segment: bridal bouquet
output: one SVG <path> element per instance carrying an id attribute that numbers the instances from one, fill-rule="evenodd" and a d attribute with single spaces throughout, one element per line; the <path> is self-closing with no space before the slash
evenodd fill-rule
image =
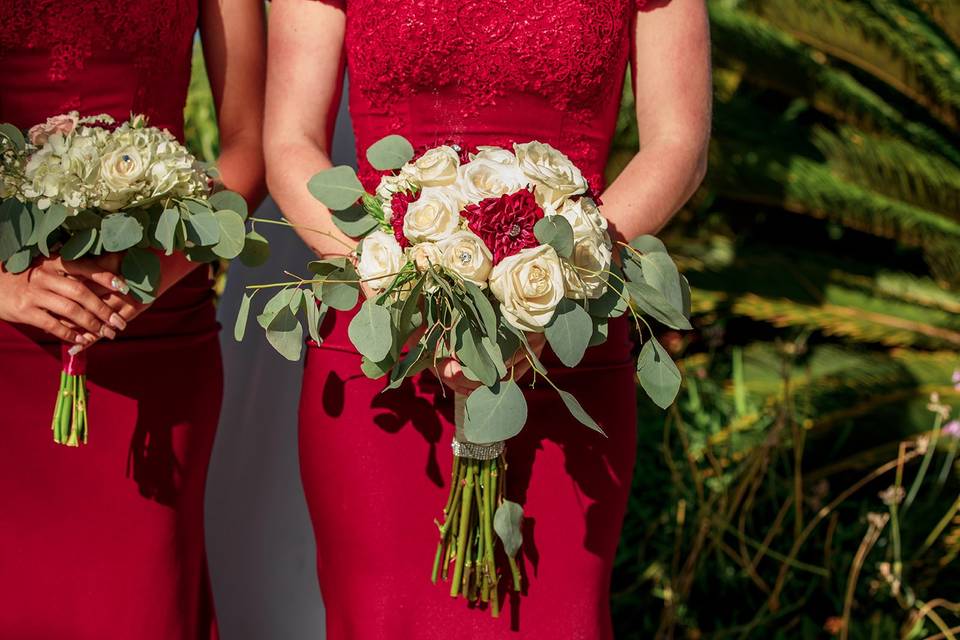
<path id="1" fill-rule="evenodd" d="M 212 193 L 212 176 L 169 132 L 148 126 L 145 116 L 135 115 L 118 126 L 110 116 L 81 117 L 75 112 L 55 116 L 31 128 L 26 137 L 13 125 L 0 124 L 0 261 L 5 269 L 16 274 L 27 269 L 36 256 L 58 254 L 64 260 L 122 252 L 121 272 L 133 297 L 145 304 L 154 301 L 160 282 L 160 262 L 157 252 L 183 251 L 189 259 L 200 262 L 237 258 L 245 251 L 252 256 L 262 253 L 263 237 L 246 233 L 247 206 L 241 195 L 225 190 Z M 63 347 L 64 366 L 52 426 L 55 442 L 72 446 L 87 442 L 85 352 Z"/>
<path id="2" fill-rule="evenodd" d="M 443 511 L 432 577 L 451 581 L 450 594 L 489 603 L 494 616 L 499 610 L 496 540 L 501 542 L 510 565 L 513 589 L 520 591 L 521 576 L 515 558 L 521 544 L 522 507 L 505 499 L 504 443 L 524 429 L 528 409 L 514 372 L 514 362 L 528 360 L 536 378 L 553 387 L 575 420 L 602 434 L 602 430 L 570 392 L 558 388 L 528 342 L 528 335 L 541 333 L 564 366 L 577 366 L 588 347 L 606 340 L 608 320 L 628 313 L 647 336 L 636 365 L 640 383 L 656 405 L 669 407 L 679 390 L 681 375 L 665 349 L 657 342 L 645 316 L 676 329 L 689 329 L 689 287 L 660 241 L 648 235 L 627 243 L 612 243 L 605 220 L 580 171 L 560 151 L 536 141 L 510 148 L 480 147 L 470 152 L 449 145 L 432 148 L 415 159 L 413 147 L 400 136 L 390 136 L 373 145 L 366 154 L 373 168 L 385 172 L 374 194 L 367 193 L 350 167 L 335 167 L 313 176 L 308 186 L 313 195 L 333 211 L 335 224 L 348 235 L 360 239 L 355 261 L 341 256 L 309 263 L 313 277 L 254 287 L 242 302 L 235 335 L 242 340 L 252 296 L 267 287 L 280 287 L 256 318 L 271 343 L 288 358 L 299 359 L 303 330 L 297 315 L 303 314 L 311 337 L 319 342 L 317 327 L 328 308 L 349 311 L 356 307 L 363 282 L 369 292 L 347 330 L 362 359 L 362 370 L 371 378 L 386 377 L 388 390 L 446 357 L 457 358 L 466 376 L 482 385 L 467 397 L 455 396 L 456 430 L 452 487 Z"/>

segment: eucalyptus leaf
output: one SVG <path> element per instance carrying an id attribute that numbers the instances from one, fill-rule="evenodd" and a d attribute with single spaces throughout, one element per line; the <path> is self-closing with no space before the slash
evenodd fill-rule
<path id="1" fill-rule="evenodd" d="M 643 346 L 638 359 L 637 368 L 641 386 L 655 404 L 664 409 L 668 408 L 674 401 L 679 391 L 681 383 L 681 373 L 667 352 L 654 337 L 650 337 Z"/>
<path id="2" fill-rule="evenodd" d="M 361 361 L 361 370 L 365 376 L 371 379 L 378 379 L 384 377 L 394 365 L 395 361 L 392 355 L 390 355 L 382 361 L 375 362 L 364 357 Z"/>
<path id="3" fill-rule="evenodd" d="M 49 236 L 54 232 L 59 229 L 67 217 L 67 210 L 63 205 L 57 204 L 51 204 L 45 211 L 39 222 L 39 229 L 37 237 L 37 246 L 42 254 L 49 257 L 49 249 L 47 244 Z"/>
<path id="4" fill-rule="evenodd" d="M 296 315 L 300 309 L 303 301 L 303 290 L 295 287 L 287 305 L 292 314 Z"/>
<path id="5" fill-rule="evenodd" d="M 321 285 L 320 292 L 320 297 L 325 304 L 334 309 L 342 311 L 350 311 L 356 306 L 359 299 L 359 285 L 347 283 L 335 282 L 325 282 Z"/>
<path id="6" fill-rule="evenodd" d="M 628 244 L 642 254 L 657 253 L 668 254 L 667 250 L 663 242 L 654 236 L 650 235 L 641 235 Z"/>
<path id="7" fill-rule="evenodd" d="M 96 228 L 88 228 L 77 232 L 66 241 L 60 251 L 61 259 L 68 261 L 77 260 L 89 252 L 96 244 L 98 232 Z"/>
<path id="8" fill-rule="evenodd" d="M 308 332 L 312 340 L 318 345 L 323 343 L 319 333 L 319 328 L 325 314 L 320 308 L 312 290 L 307 289 L 303 291 L 303 305 L 305 309 Z"/>
<path id="9" fill-rule="evenodd" d="M 686 330 L 693 329 L 689 322 L 680 311 L 668 302 L 660 292 L 644 282 L 628 282 L 627 288 L 633 301 L 643 312 L 669 327 L 676 329 Z"/>
<path id="10" fill-rule="evenodd" d="M 239 256 L 243 250 L 245 239 L 245 227 L 243 217 L 235 211 L 225 209 L 216 211 L 214 215 L 219 227 L 219 240 L 212 250 L 219 257 L 226 260 L 231 260 Z"/>
<path id="11" fill-rule="evenodd" d="M 264 306 L 261 312 L 257 317 L 258 322 L 262 328 L 266 329 L 282 308 L 289 307 L 289 303 L 294 294 L 295 288 L 291 288 L 283 289 L 274 295 Z"/>
<path id="12" fill-rule="evenodd" d="M 101 237 L 104 250 L 110 252 L 121 252 L 137 245 L 143 238 L 144 228 L 136 219 L 123 213 L 114 213 L 105 216 L 101 225 Z"/>
<path id="13" fill-rule="evenodd" d="M 270 256 L 270 247 L 266 238 L 252 229 L 246 234 L 243 249 L 239 256 L 240 261 L 245 265 L 252 268 L 261 266 L 267 262 Z"/>
<path id="14" fill-rule="evenodd" d="M 617 318 L 627 311 L 629 297 L 624 291 L 624 273 L 620 267 L 614 264 L 610 268 L 611 274 L 608 279 L 606 292 L 597 299 L 591 301 L 587 310 L 590 315 L 599 318 Z"/>
<path id="15" fill-rule="evenodd" d="M 209 204 L 216 210 L 230 210 L 238 213 L 244 221 L 248 216 L 248 207 L 244 198 L 239 194 L 235 192 L 227 190 L 215 192 L 208 199 Z"/>
<path id="16" fill-rule="evenodd" d="M 609 327 L 608 322 L 605 318 L 600 320 L 596 320 L 593 329 L 593 334 L 590 340 L 590 346 L 596 346 L 605 343 L 608 337 Z"/>
<path id="17" fill-rule="evenodd" d="M 519 504 L 505 499 L 497 508 L 494 517 L 493 527 L 501 541 L 508 556 L 514 558 L 519 551 L 522 544 L 522 533 L 523 509 Z"/>
<path id="18" fill-rule="evenodd" d="M 407 139 L 398 135 L 388 135 L 370 146 L 366 153 L 367 159 L 372 166 L 379 171 L 385 171 L 399 169 L 412 159 L 414 155 L 414 149 Z"/>
<path id="19" fill-rule="evenodd" d="M 361 238 L 378 227 L 379 225 L 378 221 L 372 216 L 360 205 L 355 204 L 346 209 L 338 211 L 333 211 L 333 221 L 340 231 L 346 235 L 353 238 Z"/>
<path id="20" fill-rule="evenodd" d="M 473 283 L 468 281 L 464 281 L 465 289 L 477 312 L 484 331 L 484 335 L 489 337 L 495 339 L 497 334 L 498 323 L 496 311 L 483 289 Z"/>
<path id="21" fill-rule="evenodd" d="M 210 263 L 218 261 L 218 256 L 213 252 L 212 247 L 204 246 L 193 246 L 191 247 L 184 247 L 183 252 L 190 261 L 200 263 Z"/>
<path id="22" fill-rule="evenodd" d="M 539 220 L 534 226 L 534 235 L 540 243 L 552 246 L 559 255 L 564 258 L 570 258 L 574 249 L 574 237 L 573 230 L 569 222 L 562 215 L 549 215 Z"/>
<path id="23" fill-rule="evenodd" d="M 243 340 L 245 333 L 250 310 L 252 295 L 244 292 L 237 315 L 234 330 L 234 339 L 239 342 Z"/>
<path id="24" fill-rule="evenodd" d="M 685 276 L 681 273 L 680 277 L 680 281 L 682 297 L 682 314 L 689 320 L 692 314 L 692 296 L 689 282 Z"/>
<path id="25" fill-rule="evenodd" d="M 328 306 L 336 310 L 345 311 L 351 310 L 357 305 L 360 290 L 359 277 L 352 264 L 346 262 L 342 269 L 334 271 L 327 275 L 319 290 L 319 298 Z"/>
<path id="26" fill-rule="evenodd" d="M 6 262 L 12 256 L 26 246 L 33 231 L 34 221 L 29 208 L 18 201 L 14 197 L 0 203 L 0 261 Z"/>
<path id="27" fill-rule="evenodd" d="M 153 252 L 138 248 L 131 248 L 125 253 L 121 265 L 121 273 L 129 285 L 143 292 L 155 293 L 159 285 L 161 271 L 160 260 Z"/>
<path id="28" fill-rule="evenodd" d="M 559 388 L 555 388 L 561 399 L 573 418 L 582 424 L 602 435 L 607 436 L 603 430 L 583 408 L 579 401 L 570 393 Z"/>
<path id="29" fill-rule="evenodd" d="M 383 391 L 398 388 L 408 376 L 415 375 L 420 369 L 419 365 L 426 361 L 429 365 L 429 358 L 423 358 L 429 352 L 421 342 L 409 350 L 391 370 L 391 378 L 390 383 Z"/>
<path id="30" fill-rule="evenodd" d="M 154 231 L 154 237 L 159 244 L 164 250 L 165 254 L 169 256 L 173 253 L 176 248 L 175 239 L 177 228 L 181 220 L 178 210 L 169 208 L 161 213 Z"/>
<path id="31" fill-rule="evenodd" d="M 291 361 L 299 361 L 302 352 L 303 340 L 303 330 L 302 325 L 287 305 L 281 308 L 266 327 L 266 336 L 269 342 L 282 356 Z"/>
<path id="32" fill-rule="evenodd" d="M 313 196 L 330 209 L 336 211 L 347 209 L 361 198 L 365 191 L 354 170 L 347 166 L 338 166 L 319 172 L 308 181 L 308 189 Z"/>
<path id="33" fill-rule="evenodd" d="M 328 259 L 312 261 L 308 263 L 308 269 L 317 276 L 322 278 L 327 276 L 335 271 L 345 269 L 347 262 L 346 258 L 341 257 Z"/>
<path id="34" fill-rule="evenodd" d="M 3 266 L 6 271 L 16 274 L 25 271 L 30 265 L 34 256 L 33 252 L 29 247 L 16 252 L 5 261 Z"/>
<path id="35" fill-rule="evenodd" d="M 186 219 L 188 239 L 197 246 L 206 247 L 210 247 L 216 245 L 220 240 L 220 224 L 216 215 L 212 212 L 208 210 L 199 210 L 190 214 Z"/>
<path id="36" fill-rule="evenodd" d="M 22 132 L 15 126 L 9 123 L 2 123 L 0 126 L 0 135 L 10 140 L 18 151 L 24 151 L 26 142 Z"/>
<path id="37" fill-rule="evenodd" d="M 481 344 L 481 338 L 473 333 L 468 322 L 462 319 L 457 324 L 454 330 L 455 340 L 455 355 L 465 369 L 472 373 L 476 380 L 489 387 L 495 385 L 499 379 L 497 367 Z"/>
<path id="38" fill-rule="evenodd" d="M 518 385 L 512 379 L 499 382 L 491 387 L 480 387 L 471 393 L 466 402 L 466 418 L 464 426 L 464 432 L 468 441 L 480 444 L 487 444 L 506 440 L 517 435 L 526 423 L 528 409 L 526 401 Z"/>
<path id="39" fill-rule="evenodd" d="M 390 353 L 392 345 L 392 330 L 390 312 L 384 307 L 377 304 L 374 300 L 368 299 L 361 306 L 358 312 L 349 324 L 348 333 L 352 343 L 362 355 L 373 361 L 381 361 Z"/>
<path id="40" fill-rule="evenodd" d="M 581 361 L 593 334 L 593 321 L 590 315 L 579 305 L 567 298 L 563 298 L 559 303 L 552 319 L 545 329 L 545 336 L 551 348 L 564 365 L 568 367 L 574 367 Z"/>
<path id="41" fill-rule="evenodd" d="M 676 266 L 670 256 L 665 253 L 651 253 L 643 255 L 640 259 L 643 275 L 643 280 L 662 294 L 666 300 L 682 314 L 683 310 L 683 298 L 679 273 Z"/>

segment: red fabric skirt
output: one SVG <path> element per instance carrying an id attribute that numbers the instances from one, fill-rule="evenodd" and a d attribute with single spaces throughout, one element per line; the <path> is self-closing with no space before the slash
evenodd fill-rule
<path id="1" fill-rule="evenodd" d="M 530 416 L 523 432 L 507 444 L 507 494 L 525 508 L 522 568 L 528 592 L 522 599 L 509 595 L 498 620 L 448 595 L 449 584 L 433 585 L 429 580 L 438 537 L 435 523 L 446 501 L 451 469 L 452 397 L 428 371 L 396 390 L 380 394 L 386 383 L 367 379 L 360 370 L 360 359 L 346 333 L 351 314 L 338 314 L 326 322 L 324 343 L 308 349 L 300 409 L 300 460 L 304 488 L 316 536 L 318 576 L 326 609 L 328 640 L 503 638 L 611 639 L 609 600 L 611 571 L 631 483 L 636 441 L 635 386 L 628 327 L 622 320 L 612 322 L 607 343 L 590 349 L 577 369 L 566 369 L 548 352 L 543 359 L 557 385 L 573 393 L 610 436 L 605 438 L 572 420 L 554 391 L 544 382 L 525 390 Z"/>
<path id="2" fill-rule="evenodd" d="M 207 468 L 222 399 L 222 367 L 210 283 L 204 269 L 199 269 L 158 300 L 153 307 L 130 324 L 116 341 L 102 341 L 88 352 L 89 445 L 71 449 L 52 442 L 51 421 L 61 370 L 60 343 L 26 327 L 0 322 L 0 637 L 21 640 L 100 640 L 130 638 L 141 640 L 191 640 L 217 637 L 204 553 L 203 498 Z"/>

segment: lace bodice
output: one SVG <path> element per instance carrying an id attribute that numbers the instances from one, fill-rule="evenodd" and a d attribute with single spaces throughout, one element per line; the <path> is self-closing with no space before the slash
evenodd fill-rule
<path id="1" fill-rule="evenodd" d="M 183 106 L 189 81 L 192 43 L 197 24 L 198 0 L 0 0 L 3 27 L 0 34 L 0 121 L 12 121 L 23 128 L 56 113 L 75 109 L 86 115 L 105 112 L 122 119 L 132 111 L 147 114 L 155 125 L 166 127 L 179 136 L 182 130 Z"/>
<path id="2" fill-rule="evenodd" d="M 639 0 L 348 0 L 321 0 L 347 12 L 345 47 L 350 89 L 350 107 L 360 152 L 387 133 L 399 133 L 411 138 L 415 146 L 427 146 L 443 142 L 505 145 L 537 139 L 549 143 L 569 154 L 599 190 L 616 119 L 630 47 L 633 21 Z M 369 178 L 369 169 L 361 164 L 362 174 Z"/>

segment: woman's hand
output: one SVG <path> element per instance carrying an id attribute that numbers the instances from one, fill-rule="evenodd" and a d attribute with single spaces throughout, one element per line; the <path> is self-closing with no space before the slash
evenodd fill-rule
<path id="1" fill-rule="evenodd" d="M 5 270 L 0 271 L 0 320 L 31 325 L 72 344 L 83 345 L 91 344 L 100 337 L 115 338 L 116 332 L 125 329 L 126 323 L 91 287 L 99 287 L 106 292 L 118 292 L 126 289 L 127 285 L 116 273 L 105 269 L 95 261 L 87 259 L 66 262 L 57 257 L 42 260 L 22 273 L 13 274 Z"/>
<path id="2" fill-rule="evenodd" d="M 471 380 L 465 376 L 462 365 L 452 356 L 441 360 L 437 367 L 437 374 L 441 381 L 456 393 L 467 396 L 482 385 L 481 383 Z M 526 348 L 521 346 L 514 355 L 505 362 L 509 378 L 520 380 L 531 368 L 531 363 L 527 356 Z M 546 344 L 546 339 L 544 333 L 531 333 L 527 332 L 526 337 L 531 350 L 539 358 Z"/>

